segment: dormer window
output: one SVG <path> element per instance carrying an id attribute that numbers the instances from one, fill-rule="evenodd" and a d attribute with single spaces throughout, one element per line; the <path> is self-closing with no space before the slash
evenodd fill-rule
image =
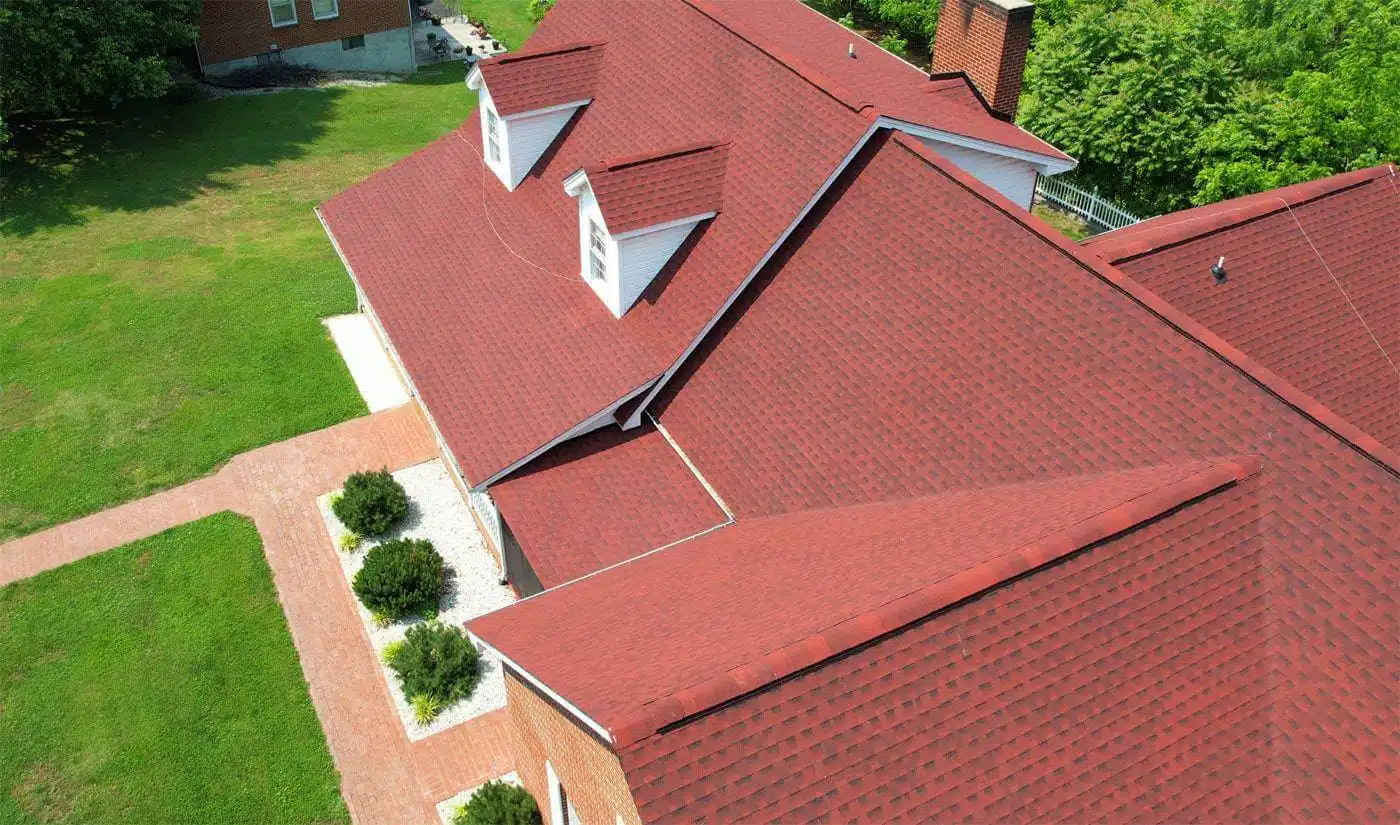
<path id="1" fill-rule="evenodd" d="M 565 191 L 578 199 L 580 266 L 582 277 L 616 317 L 621 317 L 635 304 L 699 224 L 717 215 L 720 206 L 729 144 L 706 143 L 674 150 L 586 166 L 564 180 Z"/>
<path id="2" fill-rule="evenodd" d="M 606 233 L 596 221 L 589 219 L 589 237 L 590 241 L 589 258 L 589 275 L 592 280 L 599 281 L 606 281 L 607 273 L 608 239 Z"/>
<path id="3" fill-rule="evenodd" d="M 593 86 L 602 57 L 602 44 L 573 44 L 550 49 L 516 53 L 478 61 L 468 74 L 467 85 L 479 93 L 483 154 L 487 165 L 507 189 L 513 191 L 550 147 L 579 109 L 591 102 Z"/>
<path id="4" fill-rule="evenodd" d="M 488 156 L 490 161 L 497 163 L 501 162 L 500 135 L 500 125 L 499 118 L 493 108 L 486 108 L 485 112 L 487 119 L 487 136 Z"/>

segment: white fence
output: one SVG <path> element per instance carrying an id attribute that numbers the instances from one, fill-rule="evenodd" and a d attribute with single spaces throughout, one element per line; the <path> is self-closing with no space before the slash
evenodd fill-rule
<path id="1" fill-rule="evenodd" d="M 1079 216 L 1092 226 L 1108 230 L 1117 229 L 1137 223 L 1142 219 L 1101 197 L 1096 192 L 1087 191 L 1059 178 L 1041 175 L 1037 179 L 1036 192 L 1038 196 Z"/>

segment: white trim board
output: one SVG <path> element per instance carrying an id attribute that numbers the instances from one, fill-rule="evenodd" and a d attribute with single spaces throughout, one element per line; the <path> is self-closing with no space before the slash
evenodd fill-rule
<path id="1" fill-rule="evenodd" d="M 1014 148 L 993 142 L 965 136 L 881 115 L 877 122 L 884 126 L 902 131 L 912 135 L 1025 162 L 1035 166 L 1040 173 L 1051 176 L 1072 170 L 1078 166 L 1075 159 L 1063 159 Z"/>
<path id="2" fill-rule="evenodd" d="M 475 643 L 492 652 L 513 670 L 518 673 L 531 684 L 568 711 L 611 745 L 615 741 L 607 729 L 586 714 L 493 646 L 483 640 L 468 629 L 468 635 Z"/>

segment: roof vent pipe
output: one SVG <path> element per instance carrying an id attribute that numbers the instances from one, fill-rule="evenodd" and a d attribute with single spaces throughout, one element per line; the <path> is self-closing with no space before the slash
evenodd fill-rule
<path id="1" fill-rule="evenodd" d="M 856 56 L 855 50 L 853 41 L 848 44 L 848 49 L 847 54 L 849 58 L 855 58 Z"/>
<path id="2" fill-rule="evenodd" d="M 1225 256 L 1220 256 L 1217 262 L 1211 268 L 1211 272 L 1214 277 L 1217 284 L 1224 283 L 1228 280 L 1225 265 Z"/>

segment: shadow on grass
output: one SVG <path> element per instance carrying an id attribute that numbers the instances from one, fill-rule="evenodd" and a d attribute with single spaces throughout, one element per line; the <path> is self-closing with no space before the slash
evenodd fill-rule
<path id="1" fill-rule="evenodd" d="M 307 146 L 325 133 L 342 88 L 234 97 L 180 105 L 158 102 L 134 104 L 112 113 L 98 113 L 41 122 L 15 122 L 12 140 L 0 156 L 0 177 L 5 195 L 0 206 L 0 235 L 25 236 L 42 229 L 83 224 L 85 210 L 138 211 L 184 203 L 204 190 L 229 187 L 216 176 L 240 166 L 273 164 L 302 156 Z"/>

